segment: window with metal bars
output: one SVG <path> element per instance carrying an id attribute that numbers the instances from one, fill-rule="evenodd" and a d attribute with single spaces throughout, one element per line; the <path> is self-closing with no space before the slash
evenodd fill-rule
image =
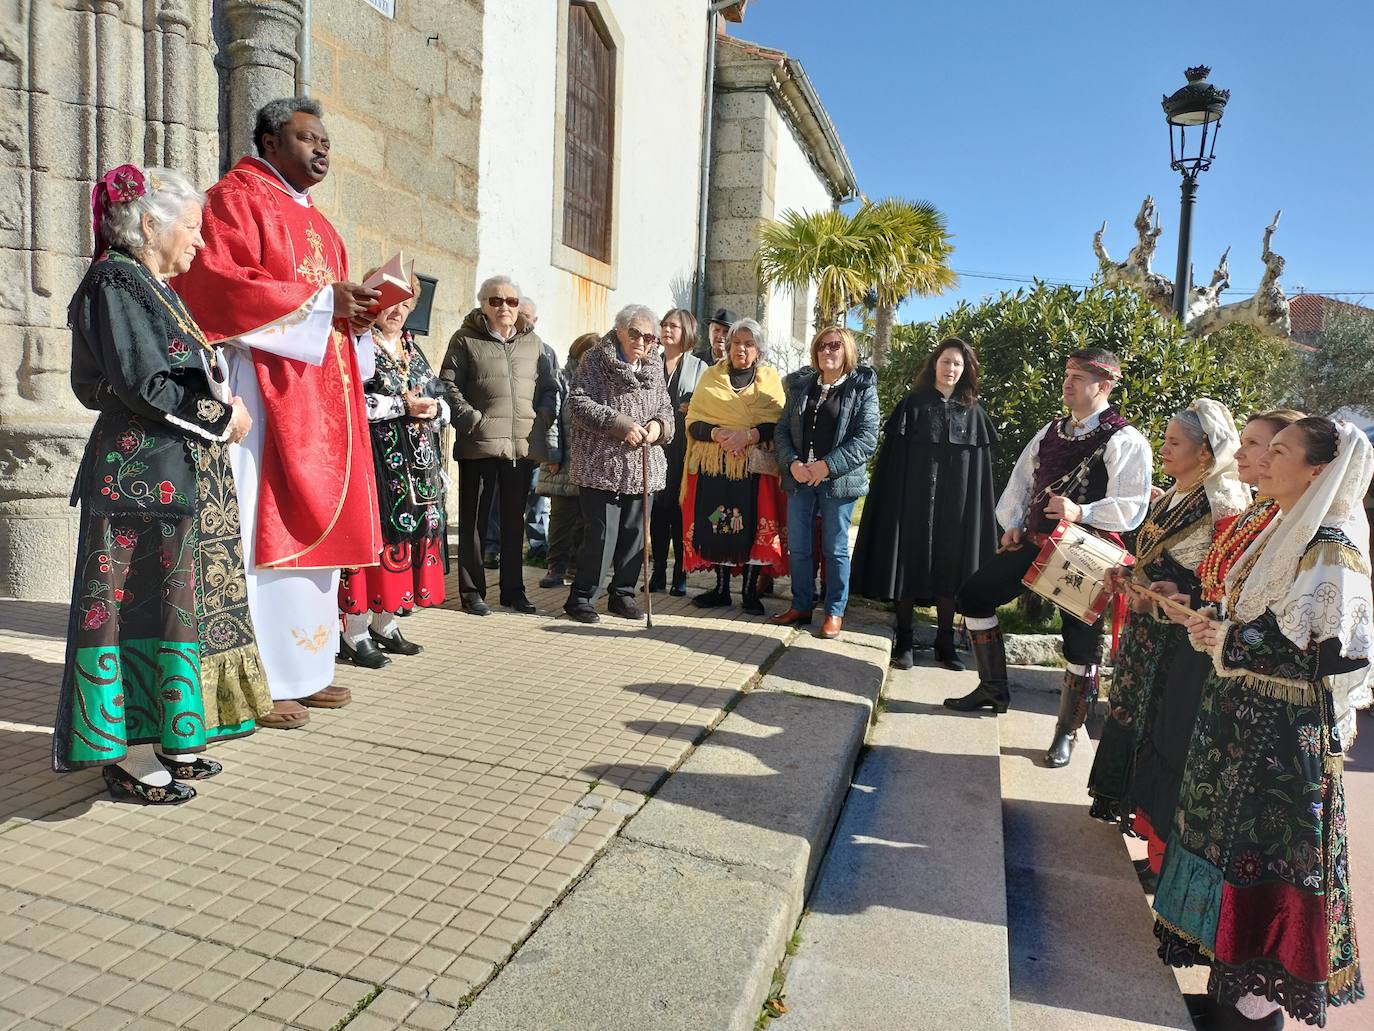
<path id="1" fill-rule="evenodd" d="M 574 0 L 569 5 L 565 126 L 565 159 L 563 213 L 563 244 L 602 262 L 610 263 L 611 253 L 615 82 L 615 53 L 587 4 Z"/>

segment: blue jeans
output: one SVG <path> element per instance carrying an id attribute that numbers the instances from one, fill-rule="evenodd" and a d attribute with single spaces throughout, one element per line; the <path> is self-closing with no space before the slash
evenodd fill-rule
<path id="1" fill-rule="evenodd" d="M 525 512 L 525 528 L 530 557 L 547 557 L 548 547 L 548 530 L 550 510 L 549 498 L 536 492 L 540 471 L 536 469 L 534 484 L 527 500 Z"/>
<path id="2" fill-rule="evenodd" d="M 794 493 L 788 496 L 788 539 L 792 597 L 791 608 L 804 613 L 814 608 L 813 552 L 816 516 L 821 518 L 821 548 L 826 574 L 825 615 L 843 616 L 849 592 L 850 558 L 848 531 L 856 499 L 839 499 L 828 496 L 814 486 L 798 484 Z"/>

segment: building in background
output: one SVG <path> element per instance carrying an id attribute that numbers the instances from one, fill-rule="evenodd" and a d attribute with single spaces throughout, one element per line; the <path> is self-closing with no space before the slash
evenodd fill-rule
<path id="1" fill-rule="evenodd" d="M 786 289 L 760 290 L 754 266 L 758 221 L 777 217 L 785 211 L 812 212 L 858 197 L 856 177 L 833 123 L 800 63 L 778 50 L 723 36 L 717 49 L 706 279 L 710 310 L 726 306 L 760 321 L 774 349 L 795 359 L 810 340 L 815 288 L 803 295 Z"/>
<path id="2" fill-rule="evenodd" d="M 414 254 L 420 270 L 436 277 L 435 330 L 456 326 L 470 299 L 477 254 L 477 192 L 484 0 L 445 0 L 439 3 L 371 0 L 105 0 L 77 5 L 57 0 L 7 0 L 0 26 L 0 104 L 13 115 L 0 124 L 0 596 L 63 600 L 69 592 L 77 520 L 66 502 L 93 418 L 70 393 L 66 306 L 90 260 L 90 185 L 101 171 L 124 162 L 176 167 L 207 187 L 251 146 L 252 115 L 264 101 L 307 89 L 324 103 L 334 149 L 331 175 L 312 196 L 343 234 L 355 276 L 401 247 Z"/>
<path id="3" fill-rule="evenodd" d="M 563 354 L 577 334 L 605 328 L 625 303 L 693 307 L 697 267 L 707 264 L 705 303 L 759 317 L 774 340 L 806 339 L 811 298 L 759 293 L 751 264 L 758 223 L 788 208 L 810 210 L 855 195 L 854 176 L 833 126 L 799 65 L 781 53 L 727 37 L 724 24 L 744 18 L 745 0 L 721 7 L 709 0 L 93 0 L 0 0 L 0 104 L 15 114 L 0 124 L 0 596 L 66 600 L 77 524 L 67 498 L 93 419 L 71 396 L 66 307 L 91 257 L 90 186 L 99 173 L 124 161 L 180 168 L 206 187 L 251 148 L 252 115 L 267 100 L 307 90 L 324 104 L 333 147 L 330 177 L 311 194 L 346 240 L 354 278 L 401 249 L 438 282 L 426 350 L 434 362 L 474 301 L 476 282 L 494 272 L 510 273 L 539 305 L 541 334 Z M 715 90 L 707 89 L 713 7 L 718 7 Z M 703 182 L 708 184 L 707 253 L 700 249 Z M 713 115 L 713 144 L 702 162 L 707 114 Z"/>

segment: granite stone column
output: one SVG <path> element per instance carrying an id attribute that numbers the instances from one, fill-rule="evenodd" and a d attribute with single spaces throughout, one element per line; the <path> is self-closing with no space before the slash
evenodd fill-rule
<path id="1" fill-rule="evenodd" d="M 298 40 L 303 18 L 302 0 L 278 0 L 270 4 L 257 0 L 224 0 L 224 12 L 231 38 L 226 47 L 228 73 L 228 162 L 252 152 L 252 126 L 254 113 L 269 100 L 294 95 L 298 59 Z"/>

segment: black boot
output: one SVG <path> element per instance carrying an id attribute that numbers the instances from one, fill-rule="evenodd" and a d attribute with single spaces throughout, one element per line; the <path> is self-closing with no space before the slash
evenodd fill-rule
<path id="1" fill-rule="evenodd" d="M 1060 707 L 1054 739 L 1046 754 L 1046 765 L 1052 768 L 1060 768 L 1069 764 L 1078 729 L 1084 725 L 1090 705 L 1096 700 L 1097 688 L 1097 666 L 1090 666 L 1087 675 L 1067 671 L 1061 691 Z"/>
<path id="2" fill-rule="evenodd" d="M 910 669 L 914 664 L 913 646 L 914 635 L 912 603 L 898 599 L 895 603 L 896 623 L 891 663 L 895 669 Z"/>
<path id="3" fill-rule="evenodd" d="M 649 580 L 648 589 L 650 593 L 663 593 L 667 587 L 666 564 L 666 555 L 654 555 L 652 561 L 652 572 Z"/>
<path id="4" fill-rule="evenodd" d="M 679 567 L 675 567 L 672 579 L 672 585 L 669 592 L 672 596 L 681 597 L 685 596 L 687 592 L 687 573 Z"/>
<path id="5" fill-rule="evenodd" d="M 759 598 L 759 583 L 762 566 L 751 564 L 745 566 L 743 577 L 741 607 L 744 612 L 757 616 L 765 615 L 766 611 Z"/>
<path id="6" fill-rule="evenodd" d="M 693 604 L 702 608 L 710 608 L 727 606 L 731 605 L 730 586 L 730 567 L 726 565 L 716 565 L 715 569 L 716 575 L 716 586 L 711 590 L 703 593 L 693 598 Z"/>
<path id="7" fill-rule="evenodd" d="M 979 675 L 979 684 L 972 692 L 960 698 L 948 698 L 944 700 L 944 706 L 955 711 L 974 711 L 984 708 L 991 708 L 996 713 L 1005 713 L 1009 706 L 1009 683 L 1007 675 L 1004 640 L 999 626 L 988 629 L 971 631 L 972 644 Z"/>
<path id="8" fill-rule="evenodd" d="M 934 649 L 937 660 L 946 668 L 955 671 L 962 671 L 966 668 L 957 655 L 954 642 L 954 632 L 952 626 L 938 628 L 934 644 Z"/>

